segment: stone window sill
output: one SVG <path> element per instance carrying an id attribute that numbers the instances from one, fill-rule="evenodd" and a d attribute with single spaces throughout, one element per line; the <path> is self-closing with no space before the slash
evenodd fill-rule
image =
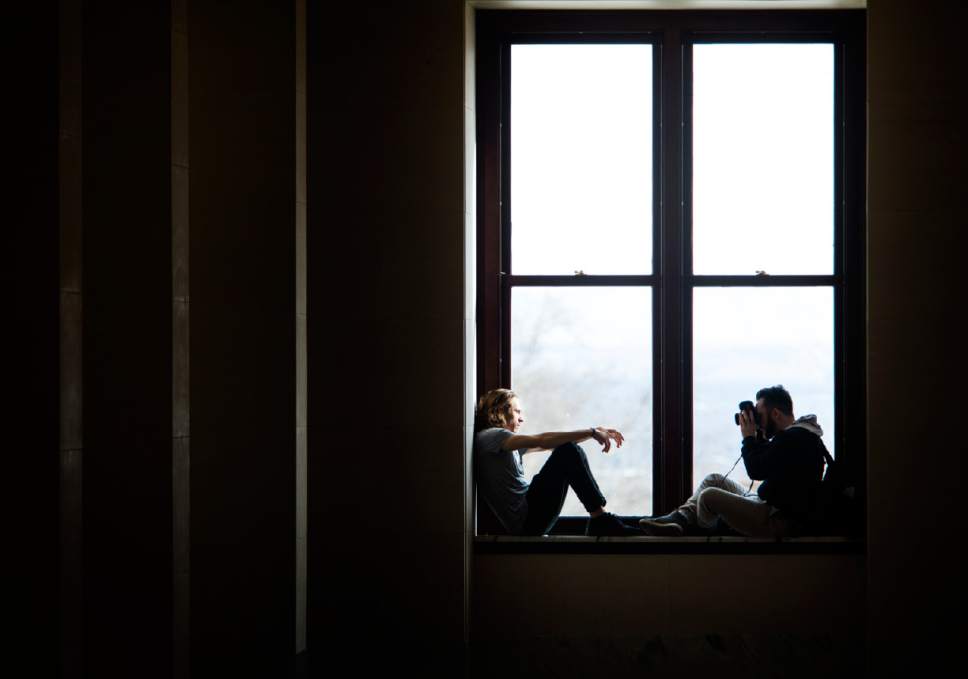
<path id="1" fill-rule="evenodd" d="M 578 535 L 514 536 L 504 535 L 481 535 L 474 538 L 474 553 L 479 554 L 661 554 L 786 554 L 847 554 L 864 555 L 865 549 L 862 539 L 838 536 L 816 536 L 778 539 L 728 536 L 710 536 L 660 537 L 646 536 L 624 537 L 589 537 Z"/>

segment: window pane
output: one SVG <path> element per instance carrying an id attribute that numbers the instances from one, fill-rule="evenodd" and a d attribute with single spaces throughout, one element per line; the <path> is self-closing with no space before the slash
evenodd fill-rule
<path id="1" fill-rule="evenodd" d="M 694 444 L 693 487 L 708 473 L 725 474 L 740 455 L 741 433 L 732 418 L 741 400 L 755 400 L 755 393 L 762 387 L 781 384 L 791 393 L 796 417 L 815 413 L 824 432 L 823 440 L 829 451 L 834 455 L 834 386 L 833 291 L 828 287 L 810 288 L 700 288 L 694 290 Z M 729 477 L 747 486 L 750 482 L 741 460 Z"/>
<path id="2" fill-rule="evenodd" d="M 652 244 L 652 46 L 636 44 L 560 44 L 552 45 L 511 45 L 511 185 L 512 267 L 515 274 L 573 274 L 577 269 L 589 274 L 647 274 L 651 272 Z"/>
<path id="3" fill-rule="evenodd" d="M 630 515 L 652 513 L 652 320 L 650 288 L 527 288 L 513 288 L 511 338 L 512 386 L 522 401 L 525 422 L 522 433 L 571 430 L 600 425 L 614 427 L 625 435 L 625 444 L 606 455 L 594 440 L 583 443 L 593 473 L 613 513 Z M 551 453 L 534 453 L 524 456 L 526 476 L 530 479 L 545 462 Z M 570 489 L 561 515 L 586 515 L 585 510 Z"/>
<path id="4" fill-rule="evenodd" d="M 706 44 L 693 47 L 693 265 L 695 274 L 753 274 L 759 269 L 771 274 L 828 274 L 833 272 L 833 188 L 834 53 L 832 44 Z"/>

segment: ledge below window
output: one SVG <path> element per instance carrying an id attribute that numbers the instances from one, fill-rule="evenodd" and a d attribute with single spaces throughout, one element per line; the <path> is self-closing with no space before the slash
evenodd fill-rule
<path id="1" fill-rule="evenodd" d="M 474 554 L 490 554 L 839 554 L 862 555 L 866 552 L 862 539 L 836 536 L 816 536 L 778 539 L 725 536 L 695 537 L 589 537 L 577 535 L 516 536 L 502 535 L 483 535 L 474 537 Z"/>

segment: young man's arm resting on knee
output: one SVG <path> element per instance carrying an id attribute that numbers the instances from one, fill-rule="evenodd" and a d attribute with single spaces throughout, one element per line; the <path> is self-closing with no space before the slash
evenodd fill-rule
<path id="1" fill-rule="evenodd" d="M 620 448 L 624 440 L 622 434 L 614 429 L 602 427 L 597 427 L 567 432 L 547 432 L 534 435 L 523 435 L 515 434 L 505 439 L 502 444 L 502 449 L 507 450 L 526 449 L 526 452 L 537 452 L 551 450 L 561 445 L 571 442 L 580 443 L 592 438 L 603 446 L 603 452 L 608 453 L 613 439 Z"/>

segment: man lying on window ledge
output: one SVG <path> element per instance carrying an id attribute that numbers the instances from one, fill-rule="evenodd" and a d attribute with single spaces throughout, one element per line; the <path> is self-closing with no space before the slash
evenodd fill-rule
<path id="1" fill-rule="evenodd" d="M 613 428 L 597 427 L 565 432 L 550 432 L 532 435 L 518 434 L 524 421 L 520 399 L 509 389 L 495 389 L 480 397 L 475 415 L 474 464 L 479 492 L 508 532 L 513 535 L 542 535 L 548 533 L 559 517 L 569 486 L 573 489 L 590 516 L 586 529 L 586 536 L 642 536 L 646 534 L 642 529 L 624 524 L 619 518 L 603 509 L 606 502 L 589 468 L 585 452 L 578 444 L 592 438 L 602 446 L 602 453 L 609 453 L 613 441 L 620 448 L 624 440 L 622 434 Z M 552 449 L 552 454 L 529 484 L 524 477 L 522 454 Z"/>

